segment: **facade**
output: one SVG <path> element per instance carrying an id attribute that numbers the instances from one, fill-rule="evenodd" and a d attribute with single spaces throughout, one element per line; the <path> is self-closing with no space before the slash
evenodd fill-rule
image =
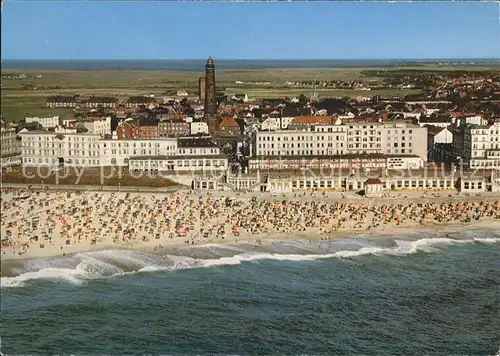
<path id="1" fill-rule="evenodd" d="M 184 120 L 180 119 L 168 119 L 163 121 L 159 122 L 158 127 L 159 136 L 163 137 L 164 136 L 188 136 L 190 133 L 190 123 Z"/>
<path id="2" fill-rule="evenodd" d="M 219 131 L 221 136 L 225 136 L 236 137 L 241 135 L 241 132 L 240 127 L 234 118 L 225 118 L 220 122 L 219 127 Z"/>
<path id="3" fill-rule="evenodd" d="M 138 138 L 141 139 L 155 139 L 160 137 L 158 122 L 148 122 L 144 123 L 140 123 L 138 127 Z"/>
<path id="4" fill-rule="evenodd" d="M 277 117 L 268 117 L 262 121 L 260 129 L 263 131 L 274 131 L 282 129 L 281 124 L 281 118 Z"/>
<path id="5" fill-rule="evenodd" d="M 199 101 L 204 103 L 205 102 L 205 98 L 206 82 L 205 77 L 200 77 L 199 80 Z"/>
<path id="6" fill-rule="evenodd" d="M 461 159 L 462 164 L 466 167 L 473 169 L 500 169 L 500 121 L 498 120 L 492 124 L 484 125 L 469 124 L 465 123 L 456 125 L 453 129 L 453 154 L 457 157 Z"/>
<path id="7" fill-rule="evenodd" d="M 156 99 L 152 97 L 140 96 L 136 96 L 132 97 L 129 97 L 124 105 L 128 108 L 133 108 L 141 106 L 145 106 L 147 107 L 151 104 L 156 103 Z"/>
<path id="8" fill-rule="evenodd" d="M 381 196 L 383 193 L 383 183 L 380 179 L 376 178 L 371 178 L 364 182 L 365 192 L 365 197 Z"/>
<path id="9" fill-rule="evenodd" d="M 21 152 L 23 165 L 28 166 L 57 166 L 61 165 L 76 166 L 98 166 L 100 163 L 100 149 L 99 145 L 100 135 L 96 134 L 64 134 L 45 131 L 29 131 L 20 133 L 21 139 Z"/>
<path id="10" fill-rule="evenodd" d="M 53 96 L 48 98 L 47 97 L 46 106 L 49 108 L 74 108 L 78 107 L 77 96 Z"/>
<path id="11" fill-rule="evenodd" d="M 174 172 L 185 173 L 194 172 L 206 172 L 211 174 L 225 172 L 228 168 L 228 161 L 227 157 L 220 155 L 198 157 L 192 156 L 164 156 L 136 157 L 130 158 L 128 165 L 130 171 Z"/>
<path id="12" fill-rule="evenodd" d="M 26 166 L 50 166 L 87 167 L 110 166 L 127 166 L 135 170 L 190 171 L 220 172 L 228 169 L 228 160 L 216 145 L 209 137 L 195 138 L 190 137 L 182 138 L 162 138 L 153 140 L 143 139 L 124 139 L 118 140 L 102 139 L 100 134 L 82 133 L 59 133 L 44 131 L 25 131 L 20 134 L 22 163 Z"/>
<path id="13" fill-rule="evenodd" d="M 119 123 L 116 130 L 117 138 L 120 139 L 135 139 L 139 138 L 139 131 L 138 127 L 135 122 L 131 119 L 123 122 Z"/>
<path id="14" fill-rule="evenodd" d="M 102 137 L 106 135 L 110 135 L 111 133 L 111 117 L 109 116 L 107 117 L 100 117 L 88 118 L 82 123 L 84 127 L 88 130 L 89 133 L 98 134 Z"/>
<path id="15" fill-rule="evenodd" d="M 19 163 L 19 159 L 21 152 L 21 142 L 17 138 L 16 129 L 2 125 L 1 129 L 1 139 L 0 143 L 1 155 L 1 165 L 6 166 L 14 164 Z"/>
<path id="16" fill-rule="evenodd" d="M 352 123 L 343 125 L 316 125 L 304 130 L 285 130 L 264 132 L 260 131 L 255 134 L 254 156 L 276 156 L 280 155 L 295 156 L 311 156 L 357 154 L 415 155 L 420 156 L 425 162 L 427 158 L 427 128 L 405 123 Z"/>
<path id="17" fill-rule="evenodd" d="M 302 174 L 290 175 L 285 175 L 269 173 L 263 174 L 259 171 L 254 174 L 230 176 L 230 175 L 216 177 L 210 176 L 193 178 L 192 187 L 197 190 L 237 190 L 282 193 L 309 191 L 335 191 L 340 192 L 351 191 L 364 192 L 367 197 L 376 197 L 391 191 L 399 192 L 412 191 L 442 191 L 472 193 L 479 193 L 487 191 L 500 191 L 500 179 L 492 174 L 481 177 L 461 176 L 452 173 L 438 172 L 415 171 L 408 174 L 386 174 L 382 176 L 355 175 L 339 174 L 312 176 Z"/>
<path id="18" fill-rule="evenodd" d="M 428 138 L 427 142 L 428 146 L 427 150 L 428 152 L 428 160 L 432 161 L 443 162 L 439 160 L 442 155 L 437 151 L 439 150 L 438 145 L 441 144 L 453 144 L 453 133 L 447 128 L 427 126 L 428 130 Z"/>
<path id="19" fill-rule="evenodd" d="M 221 154 L 220 150 L 216 143 L 209 137 L 185 137 L 183 138 L 179 138 L 177 142 L 178 146 L 178 155 L 183 156 L 215 156 Z"/>
<path id="20" fill-rule="evenodd" d="M 90 108 L 96 108 L 100 107 L 105 108 L 115 108 L 118 106 L 119 102 L 117 98 L 111 97 L 99 97 L 93 96 L 84 102 L 85 107 Z"/>
<path id="21" fill-rule="evenodd" d="M 147 140 L 102 140 L 100 134 L 82 133 L 68 133 L 64 134 L 44 131 L 29 131 L 20 133 L 21 139 L 21 151 L 23 166 L 76 166 L 80 167 L 103 166 L 128 166 L 128 161 L 132 156 L 159 155 L 172 156 L 177 154 L 177 142 L 175 138 L 169 139 Z"/>
<path id="22" fill-rule="evenodd" d="M 373 155 L 358 156 L 348 155 L 343 155 L 339 156 L 327 156 L 305 157 L 292 156 L 270 157 L 254 157 L 249 159 L 248 164 L 249 171 L 264 170 L 320 170 L 324 172 L 333 171 L 345 171 L 350 172 L 354 170 L 370 170 L 389 169 L 393 170 L 414 169 L 418 169 L 424 166 L 423 160 L 417 156 L 395 156 Z"/>
<path id="23" fill-rule="evenodd" d="M 100 143 L 101 166 L 112 166 L 116 165 L 121 166 L 128 166 L 130 158 L 149 156 L 173 156 L 178 154 L 177 138 L 159 138 L 161 139 L 149 140 L 145 139 L 125 140 L 102 140 Z"/>
<path id="24" fill-rule="evenodd" d="M 203 121 L 198 121 L 200 122 L 191 122 L 190 125 L 190 135 L 204 134 L 208 134 L 209 132 L 208 124 L 207 123 Z"/>
<path id="25" fill-rule="evenodd" d="M 54 128 L 60 124 L 60 117 L 58 116 L 54 116 L 52 117 L 27 117 L 25 118 L 25 122 L 29 124 L 32 123 L 39 123 L 44 129 L 53 128 Z"/>

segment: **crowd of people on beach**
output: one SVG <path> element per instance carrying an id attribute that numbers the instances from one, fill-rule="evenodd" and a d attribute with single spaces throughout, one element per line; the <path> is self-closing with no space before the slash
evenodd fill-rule
<path id="1" fill-rule="evenodd" d="M 406 199 L 393 201 L 370 199 L 349 200 L 344 197 L 334 200 L 319 196 L 309 200 L 296 195 L 278 197 L 242 195 L 235 196 L 196 193 L 192 191 L 180 191 L 173 193 L 120 193 L 83 191 L 69 192 L 56 191 L 4 190 L 1 197 L 2 256 L 22 256 L 33 250 L 55 249 L 62 255 L 72 246 L 107 247 L 117 245 L 132 247 L 148 245 L 155 249 L 162 248 L 168 244 L 201 244 L 229 240 L 252 239 L 257 241 L 278 235 L 288 239 L 294 232 L 329 240 L 331 234 L 341 232 L 352 233 L 367 232 L 396 227 L 412 227 L 439 224 L 469 223 L 486 219 L 500 219 L 500 199 L 452 200 L 437 199 L 433 200 Z"/>

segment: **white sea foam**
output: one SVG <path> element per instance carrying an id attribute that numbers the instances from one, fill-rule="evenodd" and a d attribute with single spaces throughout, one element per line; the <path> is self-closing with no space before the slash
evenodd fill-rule
<path id="1" fill-rule="evenodd" d="M 238 265 L 242 263 L 263 260 L 296 261 L 307 261 L 334 258 L 352 258 L 364 255 L 396 255 L 400 256 L 422 252 L 432 252 L 437 248 L 449 245 L 478 243 L 493 244 L 500 243 L 500 237 L 491 237 L 485 238 L 475 237 L 466 239 L 438 238 L 424 238 L 416 240 L 394 240 L 395 246 L 389 247 L 365 246 L 352 250 L 341 250 L 326 254 L 289 254 L 248 252 L 237 254 L 231 257 L 223 257 L 215 259 L 201 259 L 183 256 L 168 255 L 164 256 L 141 252 L 125 250 L 111 250 L 97 251 L 77 254 L 71 257 L 55 259 L 44 259 L 27 261 L 25 267 L 18 276 L 1 278 L 1 287 L 23 287 L 28 281 L 37 280 L 58 280 L 76 284 L 79 284 L 86 280 L 121 276 L 133 273 L 142 273 L 222 266 Z"/>

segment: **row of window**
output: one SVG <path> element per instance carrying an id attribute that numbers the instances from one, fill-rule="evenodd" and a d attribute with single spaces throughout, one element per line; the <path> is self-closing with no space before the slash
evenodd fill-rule
<path id="1" fill-rule="evenodd" d="M 53 158 L 40 158 L 24 157 L 23 159 L 23 163 L 37 164 L 41 165 L 46 164 L 46 165 L 58 163 L 57 159 Z M 82 165 L 89 165 L 98 166 L 99 164 L 99 159 L 67 159 L 65 163 L 69 164 Z"/>
<path id="2" fill-rule="evenodd" d="M 359 163 L 355 162 L 335 163 L 323 162 L 325 163 L 305 162 L 288 162 L 284 161 L 279 163 L 250 163 L 251 169 L 293 169 L 313 169 L 321 168 L 334 169 L 367 168 L 385 168 L 386 166 L 385 162 L 371 162 Z"/>
<path id="3" fill-rule="evenodd" d="M 164 167 L 172 165 L 175 165 L 179 167 L 226 167 L 226 160 L 172 160 L 168 161 L 150 160 L 134 160 L 130 162 L 130 168 L 149 168 Z"/>

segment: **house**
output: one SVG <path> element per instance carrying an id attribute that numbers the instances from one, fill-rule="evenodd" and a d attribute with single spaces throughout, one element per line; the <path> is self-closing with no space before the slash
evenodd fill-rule
<path id="1" fill-rule="evenodd" d="M 62 119 L 61 118 L 59 127 L 60 126 L 68 128 L 76 128 L 77 126 L 77 119 L 72 117 L 69 118 Z"/>
<path id="2" fill-rule="evenodd" d="M 117 98 L 111 97 L 100 97 L 92 96 L 83 102 L 86 108 L 96 108 L 100 107 L 105 108 L 115 108 L 117 107 L 119 102 Z"/>
<path id="3" fill-rule="evenodd" d="M 491 185 L 491 191 L 494 192 L 500 192 L 500 171 L 497 170 L 493 170 L 491 173 L 490 181 Z"/>
<path id="4" fill-rule="evenodd" d="M 44 129 L 53 128 L 59 125 L 60 123 L 60 117 L 58 116 L 54 116 L 52 117 L 27 117 L 26 116 L 25 121 L 27 124 L 36 122 L 40 124 Z"/>
<path id="5" fill-rule="evenodd" d="M 428 160 L 432 161 L 436 161 L 438 159 L 443 155 L 437 153 L 436 144 L 453 144 L 453 133 L 446 126 L 445 128 L 433 126 L 427 126 L 426 124 L 427 129 L 428 141 L 427 139 L 428 147 L 427 149 L 428 153 Z"/>
<path id="6" fill-rule="evenodd" d="M 485 177 L 476 177 L 472 176 L 466 177 L 468 176 L 463 176 L 458 180 L 456 184 L 456 188 L 459 192 L 470 193 L 481 193 L 487 191 L 487 182 Z"/>
<path id="7" fill-rule="evenodd" d="M 185 90 L 178 90 L 176 94 L 177 96 L 182 97 L 186 97 L 188 96 L 188 92 Z"/>
<path id="8" fill-rule="evenodd" d="M 139 118 L 138 123 L 138 137 L 141 139 L 156 139 L 160 137 L 158 125 L 158 121 L 153 119 L 145 118 Z"/>
<path id="9" fill-rule="evenodd" d="M 235 94 L 230 98 L 233 100 L 238 101 L 242 101 L 244 103 L 248 102 L 248 96 L 245 92 L 245 94 Z"/>
<path id="10" fill-rule="evenodd" d="M 433 116 L 427 117 L 422 116 L 417 119 L 419 126 L 433 126 L 437 127 L 444 128 L 452 124 L 453 123 L 453 119 L 451 116 L 441 115 L 440 116 L 436 115 L 431 115 Z"/>
<path id="11" fill-rule="evenodd" d="M 60 134 L 69 134 L 67 133 L 75 134 L 79 132 L 80 130 L 79 128 L 73 127 L 70 128 L 68 127 L 58 125 L 54 128 L 54 132 Z M 83 130 L 86 130 L 84 127 Z"/>
<path id="12" fill-rule="evenodd" d="M 128 98 L 125 104 L 126 108 L 131 108 L 143 106 L 148 107 L 151 103 L 156 103 L 156 99 L 154 97 L 140 96 L 133 96 Z"/>
<path id="13" fill-rule="evenodd" d="M 309 129 L 315 125 L 331 125 L 335 124 L 336 119 L 331 116 L 299 116 L 294 118 L 292 122 L 288 125 L 287 130 L 302 130 Z"/>
<path id="14" fill-rule="evenodd" d="M 191 122 L 190 125 L 190 133 L 191 135 L 204 134 L 208 134 L 209 132 L 208 124 L 206 122 L 202 121 L 198 121 L 196 122 Z"/>
<path id="15" fill-rule="evenodd" d="M 49 108 L 73 108 L 77 107 L 78 103 L 77 99 L 79 97 L 77 96 L 65 96 L 59 95 L 57 96 L 52 96 L 48 98 L 47 97 L 46 106 Z"/>
<path id="16" fill-rule="evenodd" d="M 159 136 L 186 136 L 190 134 L 190 123 L 182 119 L 167 119 L 159 122 L 158 126 Z"/>
<path id="17" fill-rule="evenodd" d="M 378 178 L 371 178 L 367 180 L 366 180 L 364 184 L 365 190 L 364 192 L 366 197 L 380 196 L 382 195 L 384 190 L 383 186 L 383 182 Z"/>
<path id="18" fill-rule="evenodd" d="M 138 139 L 139 135 L 137 123 L 132 119 L 126 119 L 126 120 L 118 124 L 116 131 L 117 137 L 119 139 Z"/>
<path id="19" fill-rule="evenodd" d="M 181 156 L 198 156 L 217 155 L 221 154 L 220 150 L 217 146 L 216 142 L 210 137 L 204 136 L 200 136 L 198 137 L 186 137 L 178 138 L 177 141 L 178 150 L 177 154 Z"/>
<path id="20" fill-rule="evenodd" d="M 15 127 L 11 127 L 5 124 L 1 124 L 1 139 L 0 143 L 1 155 L 1 166 L 7 166 L 12 164 L 20 159 L 21 149 L 21 144 L 20 140 L 18 140 Z M 15 159 L 12 157 L 18 157 Z"/>
<path id="21" fill-rule="evenodd" d="M 82 126 L 86 128 L 89 133 L 98 134 L 102 137 L 106 137 L 104 136 L 111 134 L 111 116 L 106 117 L 90 117 L 86 119 L 86 120 L 82 122 Z"/>
<path id="22" fill-rule="evenodd" d="M 219 123 L 219 128 L 221 136 L 240 136 L 241 134 L 241 130 L 239 125 L 234 118 L 225 118 Z"/>
<path id="23" fill-rule="evenodd" d="M 273 131 L 281 129 L 281 118 L 277 117 L 272 117 L 270 116 L 263 120 L 261 124 L 261 130 L 268 131 Z"/>

